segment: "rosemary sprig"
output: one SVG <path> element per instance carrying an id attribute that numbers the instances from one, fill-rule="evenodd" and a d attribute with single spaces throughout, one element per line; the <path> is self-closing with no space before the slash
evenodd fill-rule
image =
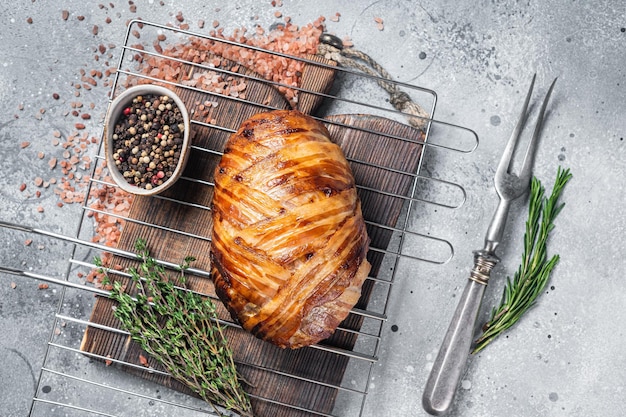
<path id="1" fill-rule="evenodd" d="M 114 314 L 130 334 L 132 339 L 140 344 L 143 350 L 160 362 L 174 378 L 184 384 L 213 406 L 216 412 L 220 414 L 214 404 L 236 412 L 242 416 L 252 416 L 251 406 L 247 395 L 243 390 L 227 340 L 218 320 L 215 306 L 211 300 L 175 285 L 165 273 L 165 269 L 150 256 L 144 240 L 140 239 L 135 243 L 137 253 L 142 262 L 138 268 L 130 268 L 131 283 L 136 286 L 137 294 L 131 297 L 119 281 L 111 282 L 104 269 L 106 283 L 112 286 L 111 298 L 118 302 Z M 185 283 L 184 271 L 195 258 L 187 257 L 181 266 L 178 280 L 183 287 Z M 100 267 L 102 263 L 96 260 Z"/>
<path id="2" fill-rule="evenodd" d="M 548 259 L 547 252 L 547 242 L 549 234 L 554 228 L 554 220 L 563 208 L 564 204 L 557 204 L 563 189 L 572 176 L 569 169 L 563 170 L 559 166 L 555 183 L 551 194 L 549 198 L 544 197 L 545 189 L 537 178 L 532 178 L 530 194 L 529 213 L 524 238 L 524 248 L 521 262 L 512 282 L 508 276 L 500 305 L 492 310 L 489 321 L 483 326 L 483 334 L 476 340 L 473 353 L 477 353 L 483 349 L 503 332 L 515 324 L 535 303 L 537 298 L 545 288 L 553 269 L 559 261 L 559 255 L 554 255 Z"/>

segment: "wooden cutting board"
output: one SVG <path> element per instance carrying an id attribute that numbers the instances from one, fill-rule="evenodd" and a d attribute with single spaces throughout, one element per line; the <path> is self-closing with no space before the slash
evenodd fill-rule
<path id="1" fill-rule="evenodd" d="M 212 196 L 212 176 L 224 144 L 230 133 L 209 126 L 193 125 L 191 132 L 193 148 L 184 176 L 200 181 L 180 180 L 162 195 L 167 198 L 135 197 L 129 215 L 134 221 L 125 222 L 118 248 L 132 252 L 137 238 L 145 239 L 154 258 L 179 264 L 187 254 L 198 257 L 192 267 L 209 271 L 209 253 L 212 222 L 209 208 Z M 340 385 L 349 360 L 347 356 L 319 349 L 305 348 L 293 351 L 281 349 L 257 339 L 240 329 L 229 326 L 227 333 L 240 372 L 251 384 L 246 390 L 251 394 L 255 416 L 296 417 L 332 413 L 338 390 L 332 385 Z M 357 184 L 386 192 L 381 194 L 361 188 L 359 192 L 366 221 L 394 227 L 405 200 L 397 196 L 409 195 L 413 180 L 410 174 L 393 173 L 372 165 L 387 167 L 400 172 L 416 172 L 421 154 L 423 132 L 387 119 L 361 115 L 337 115 L 326 117 L 327 124 L 333 140 L 341 146 L 351 163 Z M 190 111 L 193 119 L 236 130 L 245 119 L 263 110 L 263 106 L 234 101 L 192 90 L 177 88 L 178 93 Z M 140 355 L 147 356 L 128 336 L 90 326 L 85 332 L 81 347 L 84 352 L 141 366 Z M 247 80 L 246 101 L 289 109 L 289 104 L 274 87 L 261 81 Z M 334 77 L 333 70 L 308 64 L 303 72 L 302 88 L 325 93 L 331 88 Z M 98 297 L 90 318 L 91 323 L 117 328 L 121 325 L 113 315 L 113 301 L 104 297 Z M 191 394 L 189 390 L 171 378 L 132 367 L 124 366 L 128 372 L 177 390 Z M 380 227 L 368 226 L 372 247 L 386 249 L 393 232 Z M 357 336 L 353 333 L 339 331 L 323 344 L 352 350 Z M 191 289 L 206 294 L 215 294 L 211 279 L 199 276 L 189 276 L 187 282 Z M 312 94 L 300 94 L 298 110 L 312 114 L 323 100 Z M 372 265 L 371 277 L 378 275 L 383 256 L 382 252 L 370 251 L 368 258 Z M 362 316 L 352 314 L 341 324 L 344 328 L 358 330 L 362 324 Z M 374 283 L 368 279 L 357 308 L 366 309 Z M 366 132 L 361 128 L 409 138 L 405 141 Z M 112 262 L 126 268 L 135 264 L 128 259 L 117 258 Z M 255 76 L 253 72 L 243 67 L 232 65 L 239 72 Z M 219 103 L 209 109 L 199 107 L 207 101 Z M 149 364 L 156 369 L 164 369 L 150 357 Z M 223 306 L 219 305 L 222 318 L 230 318 Z M 188 68 L 187 78 L 195 70 Z M 323 62 L 319 56 L 310 58 Z M 125 283 L 126 278 L 116 277 Z"/>

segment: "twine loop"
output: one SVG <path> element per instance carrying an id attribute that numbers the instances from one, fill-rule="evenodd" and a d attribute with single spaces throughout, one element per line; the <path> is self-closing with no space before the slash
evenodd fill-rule
<path id="1" fill-rule="evenodd" d="M 323 33 L 320 37 L 320 42 L 318 46 L 318 54 L 329 60 L 335 61 L 340 65 L 349 68 L 354 68 L 366 74 L 377 77 L 377 83 L 390 95 L 390 104 L 399 111 L 407 115 L 408 122 L 412 126 L 425 131 L 429 118 L 429 114 L 418 104 L 413 101 L 408 93 L 400 89 L 398 85 L 392 81 L 391 75 L 377 62 L 367 54 L 354 48 L 344 48 L 341 40 L 333 35 Z"/>

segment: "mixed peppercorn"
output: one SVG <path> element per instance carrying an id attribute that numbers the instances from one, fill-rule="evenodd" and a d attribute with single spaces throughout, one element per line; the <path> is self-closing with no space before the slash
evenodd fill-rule
<path id="1" fill-rule="evenodd" d="M 115 126 L 113 134 L 113 158 L 118 169 L 129 184 L 150 190 L 163 184 L 172 176 L 179 162 L 183 147 L 184 131 L 184 121 L 182 113 L 174 101 L 168 96 L 145 95 L 135 97 L 130 106 L 125 108 Z"/>

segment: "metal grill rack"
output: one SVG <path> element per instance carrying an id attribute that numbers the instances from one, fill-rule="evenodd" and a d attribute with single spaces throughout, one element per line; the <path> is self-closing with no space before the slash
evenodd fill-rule
<path id="1" fill-rule="evenodd" d="M 453 256 L 453 245 L 446 240 L 420 231 L 413 220 L 425 205 L 433 205 L 444 211 L 460 209 L 465 200 L 465 190 L 459 185 L 423 174 L 423 160 L 433 153 L 472 153 L 478 144 L 478 138 L 472 130 L 435 120 L 436 94 L 428 89 L 368 75 L 323 61 L 304 59 L 241 44 L 229 40 L 148 22 L 135 20 L 130 22 L 121 53 L 116 78 L 111 90 L 111 100 L 127 85 L 136 82 L 155 82 L 194 92 L 207 93 L 200 88 L 183 82 L 161 79 L 141 71 L 139 62 L 151 57 L 193 67 L 197 70 L 220 74 L 224 77 L 240 77 L 247 82 L 261 82 L 318 98 L 322 105 L 313 115 L 332 125 L 325 116 L 340 114 L 366 114 L 406 123 L 406 115 L 392 108 L 386 95 L 378 83 L 390 83 L 401 89 L 432 115 L 424 120 L 426 136 L 419 142 L 423 149 L 413 171 L 407 172 L 384 166 L 373 166 L 383 172 L 410 177 L 407 193 L 401 195 L 359 184 L 359 193 L 373 193 L 401 199 L 402 205 L 397 221 L 391 226 L 368 220 L 368 231 L 383 229 L 392 234 L 388 246 L 370 248 L 383 256 L 379 274 L 371 277 L 372 293 L 366 308 L 353 310 L 352 314 L 362 317 L 360 330 L 338 329 L 357 335 L 355 347 L 349 350 L 321 344 L 311 348 L 347 357 L 348 361 L 341 383 L 329 384 L 323 381 L 309 380 L 311 384 L 329 385 L 337 391 L 334 410 L 323 413 L 288 404 L 283 405 L 312 415 L 346 417 L 362 415 L 368 391 L 368 380 L 380 348 L 383 324 L 387 318 L 387 302 L 398 268 L 410 268 L 413 262 L 444 264 Z M 1 224 L 22 233 L 40 235 L 67 243 L 72 252 L 64 279 L 50 277 L 44 272 L 30 272 L 2 267 L 3 271 L 61 285 L 62 292 L 30 416 L 62 415 L 73 416 L 140 416 L 139 410 L 149 410 L 149 415 L 216 415 L 210 406 L 197 399 L 126 372 L 134 368 L 145 369 L 138 365 L 88 353 L 81 349 L 83 334 L 89 326 L 115 333 L 125 333 L 117 328 L 91 322 L 90 313 L 95 299 L 92 294 L 106 297 L 108 292 L 85 281 L 78 275 L 96 267 L 92 259 L 106 251 L 122 257 L 134 258 L 135 254 L 92 242 L 93 224 L 88 214 L 94 211 L 87 196 L 76 236 L 66 236 L 21 225 Z M 335 80 L 330 91 L 319 91 L 260 79 L 253 75 L 244 75 L 207 64 L 190 62 L 170 56 L 160 48 L 155 49 L 153 40 L 164 34 L 170 43 L 183 43 L 193 38 L 230 48 L 240 48 L 280 59 L 292 60 L 335 72 Z M 192 118 L 194 126 L 227 133 L 234 131 L 231 127 Z M 374 130 L 366 132 L 395 141 L 415 142 L 416 139 Z M 139 220 L 102 209 L 99 213 L 131 223 Z M 281 374 L 281 370 L 258 364 L 239 364 L 259 368 L 267 372 Z M 115 185 L 92 176 L 91 188 Z M 195 152 L 207 152 L 219 158 L 220 150 L 193 146 Z M 219 98 L 247 104 L 248 98 L 234 95 Z M 211 210 L 208 206 L 189 201 L 176 201 L 203 210 Z M 170 226 L 147 224 L 174 233 L 187 234 Z M 190 274 L 209 276 L 205 270 L 191 268 Z M 365 161 L 348 157 L 353 166 L 369 164 Z M 256 398 L 262 402 L 282 403 L 275 398 Z M 180 181 L 204 182 L 194 177 L 183 177 Z M 141 32 L 141 47 L 131 34 Z M 53 393 L 41 394 L 51 385 L 57 387 Z M 262 103 L 253 104 L 270 111 L 273 107 Z M 284 375 L 288 378 L 303 379 L 302 375 Z M 193 238 L 208 239 L 207 235 L 194 235 Z M 155 204 L 165 197 L 155 197 Z M 100 154 L 98 166 L 104 162 Z M 155 375 L 163 371 L 149 370 Z M 361 127 L 347 126 L 362 131 Z"/>

